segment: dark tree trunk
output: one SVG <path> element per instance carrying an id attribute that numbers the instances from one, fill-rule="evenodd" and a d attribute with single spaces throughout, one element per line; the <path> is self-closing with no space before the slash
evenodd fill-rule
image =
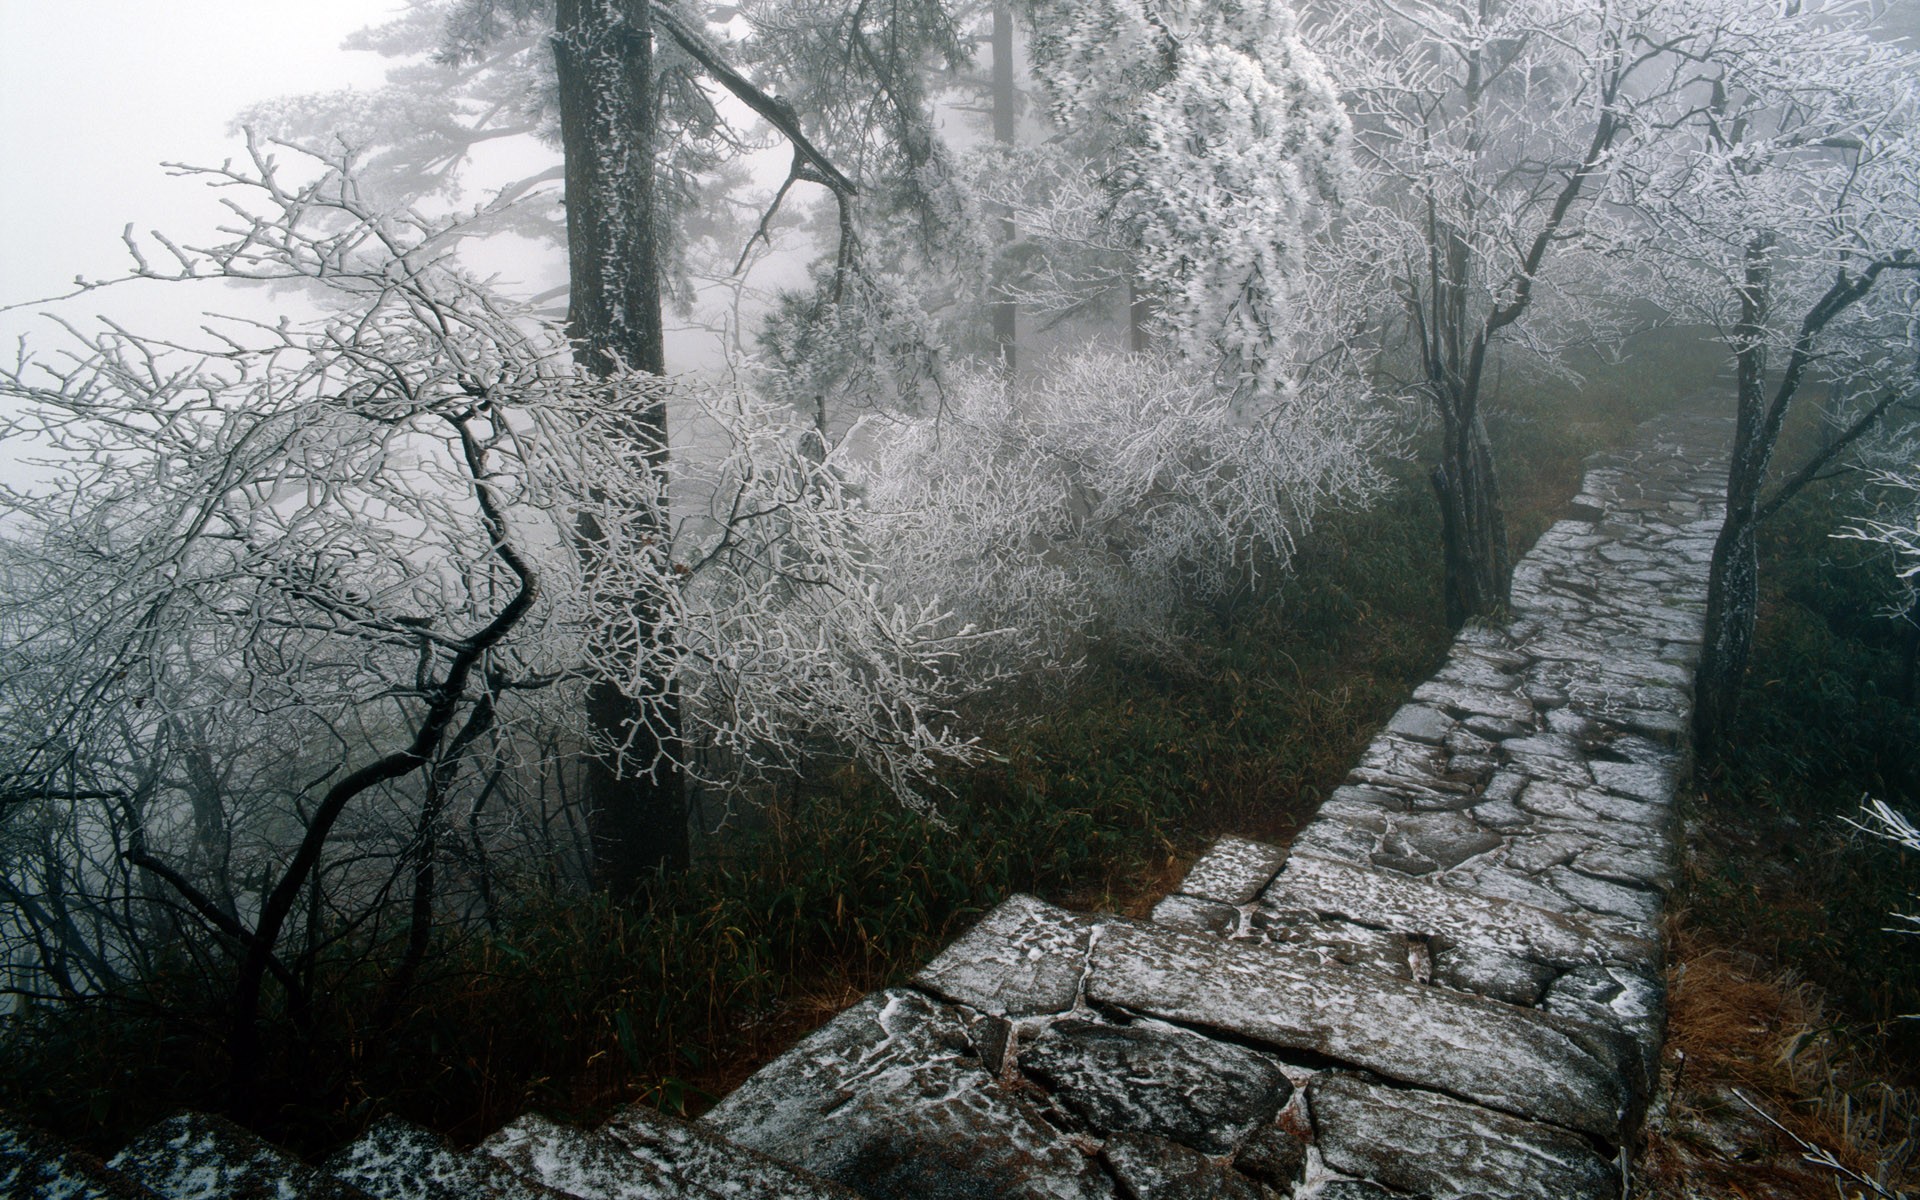
<path id="1" fill-rule="evenodd" d="M 1015 139 L 1016 98 L 1014 86 L 1014 19 L 1010 0 L 995 0 L 993 11 L 992 46 L 992 115 L 995 142 L 1011 145 Z M 1003 282 L 996 287 L 997 295 L 991 305 L 992 334 L 1000 367 L 1010 378 L 1016 368 L 1017 303 L 1008 297 L 1006 286 Z M 1012 217 L 1004 214 L 998 224 L 1001 247 L 1009 247 L 1014 243 L 1017 233 Z"/>
<path id="2" fill-rule="evenodd" d="M 1456 420 L 1449 413 L 1440 463 L 1431 475 L 1441 514 L 1446 618 L 1450 628 L 1457 630 L 1473 617 L 1496 611 L 1507 602 L 1512 567 L 1511 554 L 1492 451 L 1484 426 L 1476 414 L 1469 420 Z"/>
<path id="3" fill-rule="evenodd" d="M 1757 550 L 1755 538 L 1760 493 L 1772 456 L 1777 428 L 1770 432 L 1765 394 L 1767 361 L 1765 337 L 1770 305 L 1769 237 L 1761 236 L 1749 241 L 1740 296 L 1741 318 L 1734 331 L 1736 378 L 1736 426 L 1728 477 L 1726 522 L 1717 538 L 1710 567 L 1705 639 L 1696 673 L 1694 727 L 1697 746 L 1704 754 L 1714 751 L 1736 717 L 1757 615 Z"/>
<path id="4" fill-rule="evenodd" d="M 653 205 L 655 130 L 651 61 L 651 12 L 648 0 L 558 0 L 554 41 L 563 149 L 569 245 L 569 332 L 582 367 L 603 376 L 621 366 L 663 374 L 664 346 Z M 679 698 L 663 680 L 641 678 L 638 697 L 606 682 L 590 687 L 586 708 L 595 735 L 623 752 L 589 762 L 584 787 L 597 883 L 631 895 L 657 873 L 683 868 L 690 854 L 679 741 Z M 668 467 L 667 414 L 663 404 L 643 414 L 633 431 L 658 471 Z M 645 599 L 635 598 L 638 635 L 646 638 L 659 626 L 658 613 Z M 588 568 L 606 539 L 590 522 L 580 533 Z M 631 545 L 666 531 L 640 528 L 621 540 Z M 634 521 L 659 523 L 648 514 L 634 514 Z"/>

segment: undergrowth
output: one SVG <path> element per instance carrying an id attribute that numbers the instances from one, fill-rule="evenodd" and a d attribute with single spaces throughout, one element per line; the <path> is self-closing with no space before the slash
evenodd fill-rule
<path id="1" fill-rule="evenodd" d="M 1812 489 L 1761 529 L 1761 604 L 1750 673 L 1726 754 L 1701 766 L 1689 820 L 1689 866 L 1673 924 L 1675 958 L 1668 1063 L 1669 1113 L 1652 1123 L 1648 1171 L 1657 1195 L 1875 1195 L 1863 1185 L 1804 1160 L 1810 1148 L 1890 1190 L 1920 1189 L 1920 1020 L 1902 1019 L 1920 1009 L 1920 945 L 1889 928 L 1889 912 L 1911 911 L 1920 882 L 1920 859 L 1848 826 L 1868 794 L 1911 814 L 1920 809 L 1920 713 L 1906 687 L 1908 631 L 1883 614 L 1894 596 L 1889 565 L 1868 547 L 1828 536 L 1860 508 L 1854 480 L 1845 477 Z M 1780 457 L 1791 464 L 1813 434 L 1805 420 Z"/>
<path id="2" fill-rule="evenodd" d="M 1141 913 L 1213 838 L 1228 832 L 1283 841 L 1345 772 L 1374 729 L 1441 660 L 1449 638 L 1440 618 L 1437 520 L 1424 476 L 1425 450 L 1395 468 L 1398 487 L 1372 511 L 1329 518 L 1303 544 L 1294 575 L 1256 603 L 1199 620 L 1191 658 L 1178 672 L 1118 654 L 1099 655 L 1041 711 L 987 725 L 987 740 L 1002 760 L 952 779 L 939 827 L 903 810 L 851 775 L 815 780 L 718 844 L 642 909 L 591 897 L 551 897 L 519 905 L 496 933 L 443 944 L 391 1029 L 367 1026 L 380 980 L 356 965 L 380 954 L 319 966 L 326 981 L 310 1039 L 277 1028 L 269 1103 L 238 1117 L 274 1140 L 314 1154 L 340 1144 L 378 1114 L 392 1111 L 470 1142 L 529 1107 L 585 1121 L 633 1099 L 692 1113 L 868 989 L 901 979 L 987 908 L 1017 890 L 1076 907 Z M 223 1084 L 217 997 L 185 994 L 163 977 L 140 993 L 16 1021 L 0 1070 L 0 1103 L 103 1152 L 145 1124 L 180 1107 L 218 1108 Z M 1594 368 L 1584 389 L 1544 383 L 1524 407 L 1513 382 L 1494 425 L 1516 547 L 1524 550 L 1574 491 L 1585 454 L 1626 440 L 1637 422 L 1703 384 L 1713 368 L 1689 337 L 1670 334 L 1623 367 Z"/>

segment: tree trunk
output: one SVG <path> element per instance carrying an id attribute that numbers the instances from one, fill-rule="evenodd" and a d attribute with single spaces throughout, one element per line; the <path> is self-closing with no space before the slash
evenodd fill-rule
<path id="1" fill-rule="evenodd" d="M 1495 612 L 1507 602 L 1512 563 L 1492 450 L 1483 424 L 1476 414 L 1467 419 L 1447 418 L 1441 461 L 1431 475 L 1441 513 L 1445 611 L 1449 627 L 1458 631 L 1470 618 Z"/>
<path id="2" fill-rule="evenodd" d="M 569 333 L 583 369 L 603 377 L 620 366 L 663 374 L 664 345 L 653 205 L 655 131 L 651 62 L 651 12 L 648 0 L 558 0 L 554 41 L 563 150 L 569 245 Z M 631 895 L 657 873 L 684 867 L 689 851 L 679 736 L 679 699 L 669 684 L 643 675 L 637 697 L 608 682 L 593 684 L 586 700 L 587 719 L 599 740 L 623 752 L 594 759 L 586 769 L 585 796 L 597 884 Z M 661 404 L 643 414 L 633 431 L 657 471 L 668 467 L 667 413 Z M 639 638 L 655 636 L 660 616 L 651 603 L 636 597 Z M 589 572 L 604 533 L 589 522 L 579 531 Z M 667 531 L 650 528 L 630 531 L 632 545 Z M 657 527 L 657 518 L 636 512 L 633 520 Z M 629 651 L 639 659 L 646 647 L 635 645 Z"/>
<path id="3" fill-rule="evenodd" d="M 995 142 L 1011 145 L 1015 139 L 1016 96 L 1014 86 L 1014 19 L 1010 0 L 995 0 L 993 8 L 992 47 L 992 111 Z M 1006 285 L 999 282 L 991 308 L 992 334 L 999 366 L 1010 379 L 1016 367 L 1017 303 L 1008 297 Z M 999 239 L 1003 249 L 1012 246 L 1017 234 L 1011 215 L 1003 213 L 999 222 Z"/>
<path id="4" fill-rule="evenodd" d="M 1746 249 L 1746 266 L 1740 291 L 1741 317 L 1734 331 L 1736 378 L 1736 428 L 1729 466 L 1726 521 L 1716 541 L 1710 567 L 1705 639 L 1695 681 L 1694 734 L 1697 748 L 1704 756 L 1716 752 L 1738 714 L 1740 690 L 1747 669 L 1757 612 L 1757 549 L 1755 539 L 1760 491 L 1772 457 L 1773 441 L 1766 428 L 1766 325 L 1770 308 L 1769 236 L 1753 237 Z"/>
<path id="5" fill-rule="evenodd" d="M 1729 519 L 1717 539 L 1710 568 L 1705 642 L 1696 674 L 1694 724 L 1696 743 L 1703 751 L 1717 747 L 1737 716 L 1741 686 L 1749 663 L 1757 608 L 1757 552 L 1754 521 Z"/>

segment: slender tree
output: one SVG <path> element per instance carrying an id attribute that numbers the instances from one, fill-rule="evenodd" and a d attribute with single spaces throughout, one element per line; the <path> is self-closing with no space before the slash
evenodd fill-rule
<path id="1" fill-rule="evenodd" d="M 1529 0 L 1399 4 L 1384 2 L 1312 5 L 1303 24 L 1303 39 L 1325 59 L 1353 114 L 1362 179 L 1348 203 L 1350 258 L 1324 267 L 1364 273 L 1382 286 L 1371 308 L 1404 330 L 1413 361 L 1407 384 L 1439 417 L 1442 445 L 1431 479 L 1440 508 L 1447 619 L 1453 627 L 1505 604 L 1512 557 L 1497 467 L 1487 428 L 1486 400 L 1503 345 L 1552 352 L 1560 333 L 1542 312 L 1543 300 L 1564 319 L 1572 293 L 1552 289 L 1551 267 L 1597 246 L 1592 216 L 1619 155 L 1657 130 L 1638 115 L 1670 96 L 1675 85 L 1651 5 Z"/>
<path id="2" fill-rule="evenodd" d="M 1915 400 L 1914 279 L 1920 268 L 1920 142 L 1912 81 L 1920 59 L 1875 37 L 1864 9 L 1845 3 L 1802 3 L 1784 12 L 1769 4 L 1727 0 L 1695 12 L 1666 44 L 1686 75 L 1673 144 L 1622 171 L 1620 196 L 1631 218 L 1621 235 L 1640 238 L 1653 252 L 1647 293 L 1682 319 L 1715 327 L 1733 363 L 1735 428 L 1728 480 L 1726 521 L 1717 537 L 1710 569 L 1705 641 L 1695 689 L 1695 732 L 1702 749 L 1713 751 L 1731 730 L 1751 653 L 1758 598 L 1757 529 L 1809 484 L 1835 467 L 1888 412 Z M 1776 472 L 1776 451 L 1793 407 L 1816 385 L 1825 385 L 1836 421 L 1806 460 Z"/>

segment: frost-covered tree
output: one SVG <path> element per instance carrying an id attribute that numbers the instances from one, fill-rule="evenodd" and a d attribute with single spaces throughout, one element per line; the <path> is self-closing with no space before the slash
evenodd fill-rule
<path id="1" fill-rule="evenodd" d="M 1647 293 L 1681 319 L 1716 328 L 1735 366 L 1735 436 L 1728 485 L 1728 517 L 1717 541 L 1710 573 L 1706 639 L 1695 692 L 1695 730 L 1703 746 L 1713 746 L 1731 726 L 1750 652 L 1757 605 L 1756 528 L 1855 445 L 1891 408 L 1914 400 L 1920 265 L 1920 98 L 1913 85 L 1920 58 L 1875 38 L 1866 9 L 1846 3 L 1775 4 L 1725 0 L 1689 14 L 1667 43 L 1667 54 L 1682 66 L 1686 104 L 1675 119 L 1680 138 L 1621 174 L 1621 196 L 1634 215 L 1622 234 L 1642 240 L 1654 267 Z M 1828 389 L 1837 423 L 1817 453 L 1784 473 L 1774 471 L 1774 451 L 1793 406 L 1815 385 Z"/>
<path id="2" fill-rule="evenodd" d="M 315 164 L 302 182 L 257 152 L 249 166 L 199 173 L 221 187 L 234 217 L 226 242 L 138 262 L 135 275 L 188 287 L 205 280 L 274 281 L 313 293 L 327 310 L 311 323 L 215 322 L 201 344 L 170 343 L 117 328 L 73 329 L 69 350 L 0 370 L 7 449 L 39 460 L 38 481 L 0 493 L 0 884 L 10 902 L 0 929 L 17 994 L 81 997 L 180 954 L 232 988 L 229 1038 L 236 1088 L 245 1090 L 256 1066 L 256 1020 L 274 987 L 299 1022 L 315 956 L 343 940 L 397 929 L 402 958 L 385 966 L 391 995 L 403 990 L 435 927 L 458 917 L 487 885 L 486 853 L 506 845 L 482 831 L 481 809 L 541 770 L 545 746 L 589 747 L 603 756 L 680 754 L 673 769 L 699 772 L 695 749 L 725 758 L 727 787 L 831 745 L 861 760 L 910 800 L 937 760 L 970 753 L 945 716 L 964 687 L 952 659 L 974 639 L 935 607 L 887 602 L 871 554 L 885 524 L 847 494 L 838 464 L 803 453 L 791 418 L 735 390 L 692 389 L 631 368 L 588 372 L 564 332 L 493 296 L 453 261 L 454 226 L 368 202 L 344 161 Z M 673 505 L 646 419 L 670 394 L 715 431 L 720 452 L 676 464 Z M 673 735 L 613 744 L 581 702 L 596 687 L 627 697 L 640 722 Z"/>
<path id="3" fill-rule="evenodd" d="M 1136 0 L 1036 3 L 1032 54 L 1055 121 L 1098 149 L 1090 173 L 1107 185 L 1106 221 L 1129 254 L 1137 286 L 1150 296 L 1164 330 L 1181 353 L 1219 359 L 1229 385 L 1264 390 L 1287 387 L 1304 319 L 1294 306 L 1311 247 L 1330 223 L 1348 172 L 1346 118 L 1320 63 L 1299 44 L 1287 7 L 1262 1 L 1219 5 L 1164 5 Z"/>
<path id="4" fill-rule="evenodd" d="M 1512 555 L 1484 408 L 1498 357 L 1505 348 L 1542 352 L 1550 363 L 1567 327 L 1605 312 L 1572 287 L 1567 259 L 1632 248 L 1609 240 L 1594 218 L 1618 160 L 1659 130 L 1647 115 L 1673 94 L 1675 63 L 1664 54 L 1663 9 L 1681 24 L 1690 18 L 1670 5 L 1537 0 L 1365 2 L 1309 5 L 1302 38 L 1326 63 L 1352 114 L 1360 179 L 1348 196 L 1346 255 L 1321 269 L 1351 272 L 1376 292 L 1366 307 L 1403 334 L 1411 357 L 1406 387 L 1439 415 L 1442 448 L 1432 478 L 1441 509 L 1447 618 L 1454 625 L 1505 603 Z M 1613 257 L 1606 271 L 1617 278 L 1623 258 Z"/>
<path id="5" fill-rule="evenodd" d="M 890 517 L 875 550 L 897 585 L 952 597 L 969 623 L 1018 631 L 998 649 L 1057 658 L 1091 633 L 1153 653 L 1179 652 L 1182 617 L 1198 603 L 1224 604 L 1247 593 L 1261 578 L 1285 572 L 1297 538 L 1326 509 L 1370 500 L 1381 483 L 1370 461 L 1380 431 L 1364 422 L 1364 397 L 1315 388 L 1296 404 L 1264 410 L 1232 404 L 1210 371 L 1164 351 L 1127 354 L 1095 347 L 1057 355 L 1010 387 L 996 370 L 955 372 L 938 418 L 871 418 L 848 442 L 872 444 L 855 458 L 869 507 Z"/>

